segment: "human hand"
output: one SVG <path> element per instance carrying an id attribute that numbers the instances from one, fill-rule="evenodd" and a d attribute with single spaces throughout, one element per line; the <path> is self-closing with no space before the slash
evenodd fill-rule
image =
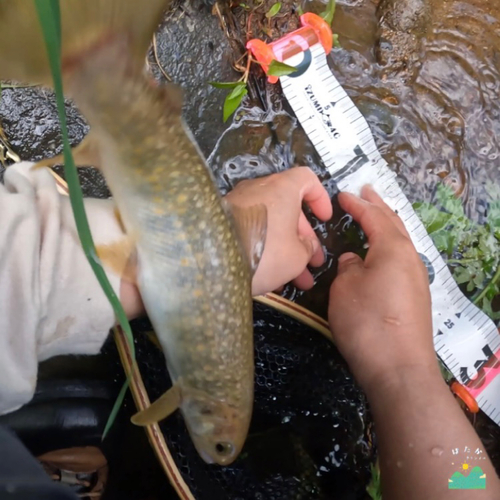
<path id="1" fill-rule="evenodd" d="M 225 198 L 229 203 L 242 207 L 247 207 L 261 203 L 266 205 L 268 218 L 266 241 L 262 257 L 252 281 L 252 295 L 259 295 L 272 291 L 292 280 L 295 286 L 302 289 L 310 289 L 314 283 L 313 278 L 306 265 L 319 266 L 324 263 L 324 255 L 319 241 L 302 210 L 302 203 L 306 202 L 316 216 L 322 220 L 328 220 L 332 215 L 332 206 L 328 194 L 315 174 L 308 167 L 296 167 L 289 170 L 265 177 L 240 182 Z"/>
<path id="2" fill-rule="evenodd" d="M 431 302 L 427 271 L 415 249 L 401 220 L 368 185 L 362 191 L 362 199 L 347 193 L 339 193 L 339 203 L 361 226 L 369 240 L 369 249 L 365 260 L 352 253 L 344 253 L 339 260 L 338 275 L 331 286 L 329 305 L 329 321 L 335 341 L 358 381 L 366 392 L 396 377 L 403 370 L 417 367 L 432 373 L 438 368 L 433 346 L 432 331 Z"/>

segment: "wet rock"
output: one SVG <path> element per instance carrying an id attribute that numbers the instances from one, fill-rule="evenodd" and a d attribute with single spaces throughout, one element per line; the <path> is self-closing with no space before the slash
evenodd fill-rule
<path id="1" fill-rule="evenodd" d="M 78 172 L 80 183 L 84 197 L 89 197 L 105 199 L 111 197 L 111 194 L 104 179 L 99 170 L 92 167 L 82 167 L 78 168 Z M 64 170 L 63 166 L 56 166 L 53 170 L 65 180 Z"/>
<path id="2" fill-rule="evenodd" d="M 62 150 L 60 127 L 54 95 L 50 90 L 41 88 L 28 87 L 2 90 L 0 104 L 0 122 L 13 149 L 23 160 L 35 161 L 59 154 Z M 69 136 L 72 147 L 76 146 L 88 132 L 89 127 L 72 102 L 68 100 L 66 104 L 66 112 L 68 120 Z"/>
<path id="3" fill-rule="evenodd" d="M 429 0 L 382 0 L 378 8 L 379 24 L 379 38 L 376 49 L 377 58 L 380 64 L 387 67 L 390 73 L 396 73 L 405 72 L 410 77 L 414 65 L 418 60 L 420 40 L 425 33 L 427 24 L 430 19 L 430 5 Z"/>
<path id="4" fill-rule="evenodd" d="M 149 58 L 150 66 L 157 79 L 164 81 L 168 80 L 158 67 L 158 63 L 173 82 L 180 85 L 184 91 L 184 115 L 188 124 L 205 156 L 209 155 L 227 125 L 222 122 L 223 105 L 226 93 L 209 85 L 209 81 L 236 81 L 240 76 L 231 67 L 234 56 L 231 46 L 219 24 L 218 20 L 201 0 L 189 0 L 180 7 L 168 15 L 156 35 L 156 58 L 153 49 Z"/>

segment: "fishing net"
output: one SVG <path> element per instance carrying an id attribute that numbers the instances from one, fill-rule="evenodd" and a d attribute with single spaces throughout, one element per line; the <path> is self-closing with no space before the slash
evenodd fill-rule
<path id="1" fill-rule="evenodd" d="M 366 498 L 366 486 L 370 478 L 370 465 L 374 460 L 374 446 L 371 432 L 372 424 L 365 397 L 355 383 L 345 363 L 331 341 L 312 328 L 267 305 L 254 303 L 255 354 L 255 399 L 252 423 L 245 447 L 235 463 L 227 467 L 206 464 L 199 457 L 187 432 L 182 416 L 178 412 L 160 423 L 160 428 L 172 457 L 167 466 L 174 469 L 173 477 L 180 476 L 185 484 L 180 489 L 179 496 L 198 500 L 317 499 L 345 499 Z M 163 353 L 152 339 L 151 326 L 143 321 L 135 324 L 135 343 L 138 368 L 149 398 L 153 401 L 163 394 L 171 385 Z"/>

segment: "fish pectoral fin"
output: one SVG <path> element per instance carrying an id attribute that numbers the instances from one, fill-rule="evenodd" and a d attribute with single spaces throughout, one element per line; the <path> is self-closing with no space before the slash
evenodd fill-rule
<path id="1" fill-rule="evenodd" d="M 123 280 L 137 285 L 137 256 L 134 238 L 125 235 L 123 238 L 114 242 L 109 244 L 96 246 L 96 252 L 103 265 L 119 275 Z"/>
<path id="2" fill-rule="evenodd" d="M 159 422 L 170 415 L 179 408 L 181 400 L 181 392 L 178 385 L 174 385 L 164 394 L 147 408 L 137 413 L 131 417 L 131 422 L 138 426 L 144 426 Z"/>
<path id="3" fill-rule="evenodd" d="M 78 146 L 72 149 L 72 153 L 75 164 L 77 167 L 86 166 L 94 166 L 95 168 L 99 168 L 100 158 L 96 141 L 91 133 L 89 133 Z M 32 168 L 35 170 L 41 168 L 64 164 L 64 156 L 62 153 L 51 158 L 44 159 L 36 163 Z"/>
<path id="4" fill-rule="evenodd" d="M 226 207 L 231 215 L 245 252 L 249 260 L 252 274 L 256 271 L 264 250 L 267 228 L 267 209 L 264 203 L 243 208 L 226 202 Z"/>

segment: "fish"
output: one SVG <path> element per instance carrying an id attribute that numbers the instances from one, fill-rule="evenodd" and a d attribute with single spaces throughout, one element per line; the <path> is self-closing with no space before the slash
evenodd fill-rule
<path id="1" fill-rule="evenodd" d="M 164 352 L 173 386 L 150 406 L 131 419 L 136 425 L 148 425 L 162 420 L 179 408 L 196 450 L 205 462 L 227 466 L 236 459 L 244 444 L 251 420 L 254 392 L 253 330 L 251 280 L 264 249 L 267 226 L 266 206 L 258 205 L 244 209 L 230 206 L 221 198 L 207 164 L 182 116 L 182 91 L 174 85 L 160 86 L 144 73 L 144 59 L 154 32 L 170 2 L 166 0 L 148 0 L 147 7 L 128 0 L 65 0 L 60 3 L 62 38 L 61 60 L 65 93 L 72 98 L 90 125 L 90 134 L 73 150 L 77 165 L 96 165 L 101 171 L 111 192 L 126 234 L 123 240 L 96 249 L 101 261 L 130 281 L 137 283 L 146 310 Z M 33 2 L 22 0 L 0 0 L 0 78 L 51 85 L 51 79 L 42 36 Z M 40 167 L 61 163 L 61 156 L 39 162 Z"/>

